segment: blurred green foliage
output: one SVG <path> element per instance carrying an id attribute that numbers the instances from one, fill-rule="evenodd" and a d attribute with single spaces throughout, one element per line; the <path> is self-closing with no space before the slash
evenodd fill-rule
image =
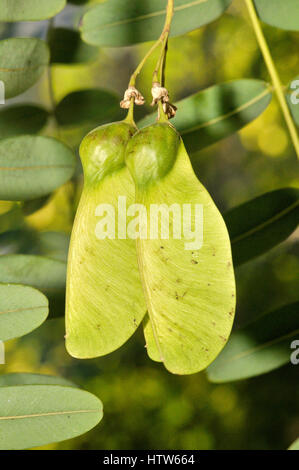
<path id="1" fill-rule="evenodd" d="M 104 404 L 105 416 L 100 425 L 82 437 L 44 448 L 53 449 L 284 449 L 297 438 L 299 425 L 299 405 L 294 394 L 298 383 L 298 366 L 289 365 L 263 376 L 230 384 L 216 385 L 208 382 L 204 373 L 191 376 L 174 376 L 146 357 L 141 329 L 124 347 L 107 357 L 85 361 L 75 360 L 68 356 L 64 347 L 64 326 L 62 320 L 52 319 L 36 331 L 21 339 L 8 342 L 6 349 L 6 365 L 1 367 L 1 373 L 18 372 L 47 373 L 61 375 L 100 397 Z M 274 99 L 268 109 L 256 120 L 238 133 L 207 148 L 196 155 L 194 168 L 201 181 L 207 188 L 222 211 L 268 191 L 287 186 L 298 187 L 299 179 L 295 154 L 277 104 Z M 243 2 L 234 1 L 228 12 L 215 22 L 195 32 L 170 40 L 167 62 L 167 85 L 173 102 L 216 83 L 239 78 L 269 78 L 244 7 Z M 298 235 L 293 234 L 288 240 L 261 257 L 243 265 L 236 271 L 238 295 L 236 326 L 246 323 L 261 313 L 298 300 L 299 245 Z M 130 73 L 149 47 L 148 43 L 128 48 L 100 50 L 96 61 L 82 64 L 52 66 L 54 97 L 57 102 L 69 93 L 86 88 L 101 87 L 122 94 L 126 88 Z M 29 226 L 39 231 L 58 230 L 69 234 L 80 192 L 82 176 L 79 169 L 76 177 L 60 189 L 39 209 L 25 218 Z M 298 33 L 285 31 L 264 25 L 264 30 L 283 82 L 287 85 L 299 72 Z M 77 150 L 80 140 L 91 127 L 58 128 L 53 119 L 42 134 L 58 136 Z M 26 94 L 27 99 L 51 108 L 47 79 L 45 75 L 43 80 Z M 146 66 L 138 85 L 150 104 L 151 75 L 156 57 L 152 57 Z M 80 15 L 76 10 L 72 21 L 77 25 Z M 7 211 L 7 203 L 0 204 L 1 212 Z M 23 96 L 13 101 L 25 101 Z M 4 26 L 0 30 L 5 35 Z"/>

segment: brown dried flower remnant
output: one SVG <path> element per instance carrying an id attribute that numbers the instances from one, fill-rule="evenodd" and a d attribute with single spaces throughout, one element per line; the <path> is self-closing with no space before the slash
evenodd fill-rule
<path id="1" fill-rule="evenodd" d="M 159 82 L 154 82 L 153 84 L 152 91 L 151 89 L 153 100 L 151 104 L 153 106 L 159 102 L 160 100 L 162 103 L 163 110 L 166 115 L 167 115 L 168 119 L 169 119 L 173 118 L 176 114 L 177 107 L 169 102 L 169 95 L 168 90 L 164 87 L 161 86 Z"/>

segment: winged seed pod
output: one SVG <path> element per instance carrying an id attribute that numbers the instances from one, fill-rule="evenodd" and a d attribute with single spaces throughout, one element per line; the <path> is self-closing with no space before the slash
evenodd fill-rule
<path id="1" fill-rule="evenodd" d="M 148 236 L 137 240 L 137 252 L 139 269 L 148 311 L 144 324 L 144 330 L 148 353 L 151 359 L 162 362 L 171 373 L 188 374 L 195 373 L 205 368 L 214 360 L 226 343 L 232 327 L 235 308 L 235 284 L 229 236 L 223 219 L 209 194 L 198 180 L 194 173 L 184 145 L 176 130 L 167 122 L 159 122 L 140 131 L 129 141 L 126 152 L 126 163 L 134 179 L 136 186 L 136 203 L 142 204 L 146 207 Z M 202 247 L 200 241 L 193 248 L 189 236 L 180 237 L 172 235 L 161 237 L 162 229 L 168 221 L 160 219 L 160 230 L 156 238 L 149 236 L 152 207 L 158 208 L 163 204 L 172 207 L 195 207 L 202 208 L 203 220 Z M 194 213 L 191 218 L 189 233 L 199 234 Z M 168 214 L 169 220 L 168 227 L 174 228 L 176 221 L 173 214 L 169 209 Z"/>
<path id="2" fill-rule="evenodd" d="M 146 308 L 137 266 L 135 241 L 130 239 L 108 238 L 102 239 L 96 235 L 101 208 L 109 207 L 115 214 L 114 220 L 118 221 L 118 195 L 126 196 L 127 204 L 134 203 L 134 184 L 124 162 L 125 146 L 136 130 L 135 126 L 125 122 L 119 122 L 96 128 L 83 139 L 80 149 L 80 154 L 84 171 L 84 187 L 76 216 L 71 238 L 68 261 L 66 303 L 66 346 L 69 353 L 76 358 L 90 358 L 104 355 L 117 349 L 132 335 L 145 315 Z"/>

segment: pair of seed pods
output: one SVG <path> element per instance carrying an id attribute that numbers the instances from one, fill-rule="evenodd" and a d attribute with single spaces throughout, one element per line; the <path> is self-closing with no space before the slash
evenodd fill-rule
<path id="1" fill-rule="evenodd" d="M 155 361 L 161 361 L 170 372 L 178 374 L 191 374 L 206 368 L 215 358 L 224 346 L 231 331 L 235 308 L 235 284 L 229 236 L 224 222 L 212 199 L 195 175 L 182 140 L 172 125 L 166 121 L 157 123 L 138 131 L 133 124 L 123 121 L 96 128 L 83 139 L 80 149 L 80 154 L 84 171 L 84 186 L 72 232 L 68 263 L 66 305 L 66 346 L 69 353 L 76 358 L 92 358 L 105 355 L 115 350 L 125 343 L 143 320 L 143 326 L 148 356 Z M 171 229 L 168 237 L 161 237 L 161 229 L 156 237 L 127 237 L 124 233 L 120 236 L 102 238 L 96 236 L 99 211 L 99 207 L 112 207 L 114 218 L 119 227 L 124 216 L 119 210 L 119 196 L 125 197 L 127 206 L 138 204 L 145 208 L 146 223 L 150 224 L 150 211 L 152 206 L 181 207 L 188 205 L 202 207 L 202 244 L 192 249 L 186 249 L 186 239 L 173 236 Z M 170 225 L 174 224 L 174 217 L 169 210 Z M 194 226 L 194 212 L 191 218 Z"/>

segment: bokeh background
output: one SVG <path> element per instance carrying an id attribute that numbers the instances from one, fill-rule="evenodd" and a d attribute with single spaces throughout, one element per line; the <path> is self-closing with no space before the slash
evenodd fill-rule
<path id="1" fill-rule="evenodd" d="M 99 396 L 103 400 L 105 415 L 100 425 L 85 435 L 72 440 L 43 447 L 47 449 L 285 449 L 297 438 L 299 426 L 298 379 L 299 366 L 289 365 L 262 376 L 238 382 L 217 385 L 209 383 L 204 373 L 184 377 L 170 375 L 161 365 L 151 362 L 145 352 L 141 328 L 124 347 L 107 357 L 91 360 L 79 361 L 69 357 L 64 348 L 64 324 L 62 318 L 52 318 L 36 331 L 20 339 L 6 342 L 6 365 L 1 366 L 1 372 L 31 372 L 61 375 Z M 299 178 L 295 154 L 277 102 L 274 98 L 266 111 L 241 131 L 198 153 L 194 166 L 200 180 L 206 186 L 222 212 L 260 194 L 286 186 L 299 187 Z M 216 83 L 239 78 L 260 78 L 268 81 L 269 77 L 262 58 L 243 2 L 235 0 L 225 14 L 218 20 L 194 32 L 170 40 L 167 62 L 167 85 L 173 102 Z M 295 232 L 287 241 L 260 257 L 236 269 L 238 300 L 236 327 L 263 313 L 299 299 L 298 285 L 299 273 L 299 241 Z M 151 45 L 149 43 L 127 48 L 97 50 L 92 61 L 78 65 L 53 65 L 51 71 L 55 102 L 73 91 L 88 88 L 101 87 L 123 94 L 131 72 Z M 30 229 L 40 231 L 59 231 L 69 236 L 82 182 L 79 164 L 76 178 L 55 192 L 40 209 L 34 210 L 26 219 Z M 262 25 L 282 80 L 285 85 L 297 76 L 299 68 L 299 34 Z M 0 37 L 31 36 L 45 38 L 48 21 L 38 23 L 0 24 Z M 50 109 L 53 105 L 49 91 L 49 78 L 46 73 L 36 86 L 8 103 L 21 102 L 41 103 Z M 58 136 L 77 151 L 82 136 L 92 127 L 60 129 L 53 120 L 42 133 Z M 69 6 L 55 18 L 55 26 L 77 27 L 82 15 L 82 7 Z M 155 56 L 147 64 L 139 80 L 139 87 L 150 104 L 151 76 L 155 61 Z M 13 252 L 15 247 L 1 243 L 2 253 Z M 9 203 L 0 202 L 0 213 L 7 211 Z"/>

